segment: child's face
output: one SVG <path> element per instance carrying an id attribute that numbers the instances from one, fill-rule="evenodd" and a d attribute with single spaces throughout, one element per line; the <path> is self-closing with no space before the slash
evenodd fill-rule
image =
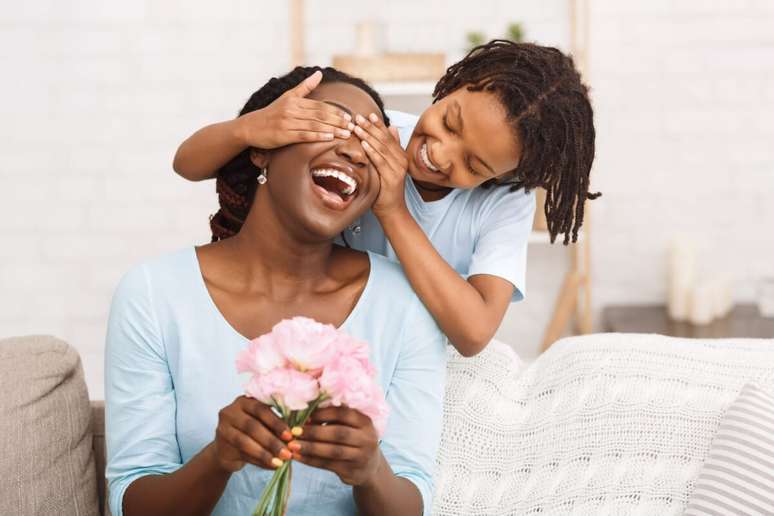
<path id="1" fill-rule="evenodd" d="M 469 189 L 514 170 L 518 165 L 522 152 L 521 144 L 515 136 L 513 128 L 506 121 L 506 111 L 493 93 L 484 91 L 471 92 L 462 87 L 431 106 L 421 115 L 407 148 L 409 163 L 409 173 L 415 180 L 453 188 Z"/>

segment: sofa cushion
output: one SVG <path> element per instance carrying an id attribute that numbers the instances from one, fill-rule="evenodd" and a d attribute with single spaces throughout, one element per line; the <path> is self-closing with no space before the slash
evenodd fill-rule
<path id="1" fill-rule="evenodd" d="M 751 382 L 743 388 L 739 396 L 728 408 L 713 441 L 707 458 L 698 477 L 685 515 L 711 515 L 719 513 L 740 514 L 774 514 L 774 398 Z"/>
<path id="2" fill-rule="evenodd" d="M 441 443 L 439 450 L 433 513 L 438 516 L 511 514 L 572 515 L 682 515 L 724 413 L 746 383 L 753 381 L 770 390 L 774 385 L 774 339 L 683 339 L 643 334 L 600 334 L 562 339 L 534 361 L 526 365 L 503 344 L 494 342 L 476 357 L 462 358 L 450 347 Z"/>
<path id="3" fill-rule="evenodd" d="M 30 336 L 0 340 L 0 455 L 0 514 L 28 515 L 47 514 L 63 514 L 81 516 L 98 515 L 97 490 L 92 448 L 91 412 L 79 354 L 63 341 L 49 336 Z"/>

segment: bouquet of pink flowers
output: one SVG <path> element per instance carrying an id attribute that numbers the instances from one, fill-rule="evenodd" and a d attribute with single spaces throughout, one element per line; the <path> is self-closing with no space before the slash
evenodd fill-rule
<path id="1" fill-rule="evenodd" d="M 368 344 L 330 326 L 304 317 L 296 317 L 276 324 L 270 332 L 251 341 L 248 348 L 239 353 L 235 364 L 239 373 L 249 372 L 253 375 L 246 387 L 246 394 L 273 407 L 278 414 L 290 427 L 302 426 L 317 407 L 346 405 L 370 417 L 377 432 L 381 437 L 385 428 L 388 411 L 383 392 L 376 380 L 376 372 L 368 358 Z M 277 469 L 262 494 L 253 516 L 280 516 L 284 514 L 288 503 L 291 474 L 291 462 L 287 461 Z"/>

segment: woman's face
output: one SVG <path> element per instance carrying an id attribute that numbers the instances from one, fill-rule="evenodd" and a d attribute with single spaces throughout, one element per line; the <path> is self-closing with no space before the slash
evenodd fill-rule
<path id="1" fill-rule="evenodd" d="M 515 141 L 513 128 L 506 122 L 506 111 L 493 93 L 484 91 L 472 92 L 462 87 L 434 104 L 423 113 L 418 122 L 407 148 L 410 175 L 416 180 L 447 187 L 469 189 L 516 169 L 522 153 L 521 142 Z"/>
<path id="2" fill-rule="evenodd" d="M 297 225 L 309 236 L 322 241 L 332 239 L 372 206 L 379 192 L 379 179 L 358 138 L 353 136 L 345 140 L 338 138 L 329 142 L 299 143 L 280 148 L 265 154 L 253 152 L 253 161 L 259 166 L 267 168 L 268 182 L 258 188 L 254 204 L 268 202 L 277 209 L 278 217 L 291 228 Z M 374 113 L 381 116 L 377 105 L 366 92 L 355 86 L 344 83 L 326 83 L 318 86 L 308 97 L 333 104 L 353 115 Z"/>

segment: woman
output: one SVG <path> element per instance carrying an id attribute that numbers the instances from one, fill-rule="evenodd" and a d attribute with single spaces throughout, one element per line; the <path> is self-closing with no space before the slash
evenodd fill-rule
<path id="1" fill-rule="evenodd" d="M 497 331 L 510 302 L 524 299 L 528 239 L 536 203 L 530 189 L 540 186 L 548 191 L 545 210 L 552 241 L 563 232 L 565 244 L 575 240 L 583 219 L 585 200 L 598 196 L 588 191 L 595 139 L 592 110 L 587 91 L 570 57 L 552 47 L 497 40 L 473 49 L 464 59 L 450 67 L 435 87 L 433 104 L 418 117 L 401 112 L 388 112 L 396 131 L 391 136 L 375 114 L 349 117 L 339 109 L 303 98 L 319 82 L 319 73 L 275 104 L 248 116 L 204 127 L 180 145 L 173 164 L 175 171 L 192 181 L 213 177 L 219 167 L 248 146 L 274 147 L 297 141 L 327 141 L 336 138 L 359 138 L 381 177 L 381 190 L 374 207 L 346 232 L 343 238 L 355 249 L 366 250 L 399 259 L 412 286 L 457 350 L 466 357 L 481 351 Z"/>
<path id="2" fill-rule="evenodd" d="M 113 516 L 161 514 L 250 514 L 279 460 L 295 460 L 289 514 L 428 514 L 431 506 L 432 472 L 440 433 L 445 372 L 445 339 L 397 266 L 383 258 L 335 246 L 334 238 L 371 206 L 379 191 L 379 179 L 362 146 L 354 138 L 289 145 L 272 151 L 246 150 L 220 171 L 225 186 L 235 178 L 253 177 L 246 217 L 234 235 L 216 234 L 217 243 L 190 248 L 141 264 L 126 275 L 115 293 L 108 327 L 106 361 L 106 398 L 109 498 Z M 379 443 L 369 418 L 346 407 L 319 409 L 298 439 L 288 443 L 289 431 L 266 405 L 245 397 L 233 361 L 250 339 L 269 331 L 279 320 L 301 314 L 336 326 L 368 342 L 391 412 L 384 438 Z M 355 114 L 384 111 L 379 97 L 361 81 L 329 69 L 312 97 Z M 242 113 L 265 107 L 301 80 L 290 75 L 272 80 L 252 96 Z M 329 178 L 340 174 L 355 186 L 345 196 Z M 234 192 L 225 187 L 220 189 L 221 207 Z M 235 222 L 234 214 L 222 209 L 219 217 Z"/>

